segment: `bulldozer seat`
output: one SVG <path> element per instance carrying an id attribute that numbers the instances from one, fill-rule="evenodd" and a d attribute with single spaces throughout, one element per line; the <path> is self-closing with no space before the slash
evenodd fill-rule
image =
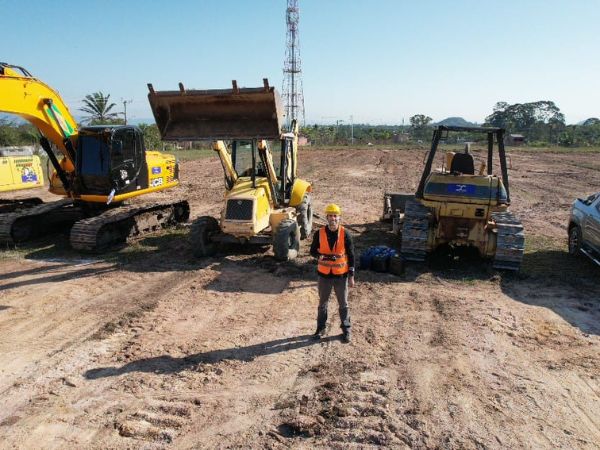
<path id="1" fill-rule="evenodd" d="M 450 172 L 455 172 L 459 173 L 472 175 L 475 173 L 473 156 L 468 153 L 457 153 L 453 157 L 450 169 Z"/>

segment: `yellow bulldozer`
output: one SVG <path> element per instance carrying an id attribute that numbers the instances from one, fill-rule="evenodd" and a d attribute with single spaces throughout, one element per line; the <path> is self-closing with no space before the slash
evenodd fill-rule
<path id="1" fill-rule="evenodd" d="M 233 243 L 267 245 L 272 244 L 275 257 L 280 260 L 288 260 L 297 257 L 300 240 L 309 236 L 312 228 L 311 184 L 297 177 L 298 125 L 294 120 L 289 130 L 282 130 L 282 108 L 278 93 L 264 78 L 262 88 L 239 88 L 235 80 L 231 89 L 205 90 L 186 90 L 180 82 L 178 91 L 157 91 L 149 84 L 149 101 L 162 139 L 178 141 L 212 140 L 212 149 L 219 155 L 225 174 L 225 204 L 219 220 L 209 216 L 200 217 L 191 225 L 190 238 L 194 254 L 199 257 L 215 255 L 219 243 Z"/>
<path id="2" fill-rule="evenodd" d="M 40 145 L 47 155 L 54 169 L 50 181 L 50 192 L 66 197 L 62 200 L 20 209 L 0 215 L 0 244 L 16 244 L 55 230 L 70 230 L 70 243 L 75 249 L 97 251 L 125 241 L 131 236 L 136 236 L 186 220 L 189 215 L 189 206 L 186 200 L 125 205 L 129 199 L 178 186 L 178 164 L 174 156 L 146 150 L 141 130 L 137 127 L 100 125 L 79 128 L 59 94 L 53 89 L 21 67 L 0 62 L 0 112 L 17 115 L 34 125 L 40 132 Z"/>
<path id="3" fill-rule="evenodd" d="M 520 267 L 524 251 L 524 235 L 522 223 L 509 210 L 510 200 L 507 163 L 504 145 L 504 129 L 488 127 L 472 127 L 438 126 L 434 131 L 431 147 L 417 191 L 413 199 L 393 198 L 387 204 L 405 200 L 403 210 L 401 256 L 408 261 L 424 261 L 427 255 L 442 245 L 475 247 L 482 257 L 492 259 L 494 268 L 518 271 Z M 447 139 L 450 132 L 466 135 L 487 135 L 487 160 L 476 170 L 474 159 L 467 144 L 464 152 L 447 152 L 442 169 L 432 172 L 432 167 L 440 141 Z M 493 174 L 493 144 L 497 144 L 501 176 Z"/>

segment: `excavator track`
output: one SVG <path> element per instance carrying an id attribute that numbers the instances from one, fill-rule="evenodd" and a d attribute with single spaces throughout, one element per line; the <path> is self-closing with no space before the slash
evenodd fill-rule
<path id="1" fill-rule="evenodd" d="M 425 260 L 429 249 L 430 212 L 428 208 L 413 200 L 408 200 L 405 205 L 404 220 L 402 228 L 402 234 L 401 255 L 405 260 L 421 262 Z"/>
<path id="2" fill-rule="evenodd" d="M 511 212 L 498 212 L 491 215 L 492 220 L 495 221 L 497 229 L 497 246 L 495 256 L 493 262 L 493 267 L 497 269 L 502 269 L 515 271 L 519 270 L 523 258 L 525 238 L 522 224 Z"/>
<path id="3" fill-rule="evenodd" d="M 47 203 L 16 211 L 4 214 L 0 214 L 0 243 L 11 245 L 27 241 L 51 232 L 69 227 L 76 221 L 81 219 L 84 215 L 83 211 L 79 208 L 74 206 L 72 199 L 64 199 L 58 201 Z"/>
<path id="4" fill-rule="evenodd" d="M 141 236 L 178 223 L 187 221 L 189 217 L 189 203 L 184 200 L 174 203 L 160 203 L 141 205 L 122 206 L 105 211 L 97 216 L 76 222 L 72 228 L 70 238 L 71 246 L 76 250 L 96 252 L 102 251 L 112 246 L 125 243 L 128 239 Z"/>
<path id="5" fill-rule="evenodd" d="M 0 199 L 0 214 L 8 213 L 23 209 L 31 208 L 31 207 L 39 205 L 43 203 L 42 199 L 35 197 L 30 198 L 16 199 L 14 200 Z"/>

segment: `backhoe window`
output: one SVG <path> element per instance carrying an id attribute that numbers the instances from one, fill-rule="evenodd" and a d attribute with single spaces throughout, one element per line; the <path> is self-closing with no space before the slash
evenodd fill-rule
<path id="1" fill-rule="evenodd" d="M 101 135 L 87 135 L 83 134 L 79 136 L 78 147 L 78 151 L 81 161 L 81 173 L 87 175 L 107 175 L 109 171 L 110 161 L 109 149 L 107 144 Z"/>
<path id="2" fill-rule="evenodd" d="M 269 141 L 268 144 L 272 154 L 273 165 L 276 173 L 279 178 L 280 174 L 282 151 L 282 145 L 283 145 L 282 141 L 276 140 L 278 141 Z"/>
<path id="3" fill-rule="evenodd" d="M 251 141 L 234 141 L 232 144 L 232 158 L 235 169 L 239 177 L 247 176 L 251 176 L 253 167 L 252 164 L 252 150 L 253 146 Z"/>

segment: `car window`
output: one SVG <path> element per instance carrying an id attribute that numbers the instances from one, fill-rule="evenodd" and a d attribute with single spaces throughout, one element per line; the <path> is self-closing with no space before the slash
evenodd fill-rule
<path id="1" fill-rule="evenodd" d="M 589 196 L 588 198 L 583 201 L 583 203 L 589 206 L 590 205 L 599 197 L 600 193 L 596 193 Z"/>

